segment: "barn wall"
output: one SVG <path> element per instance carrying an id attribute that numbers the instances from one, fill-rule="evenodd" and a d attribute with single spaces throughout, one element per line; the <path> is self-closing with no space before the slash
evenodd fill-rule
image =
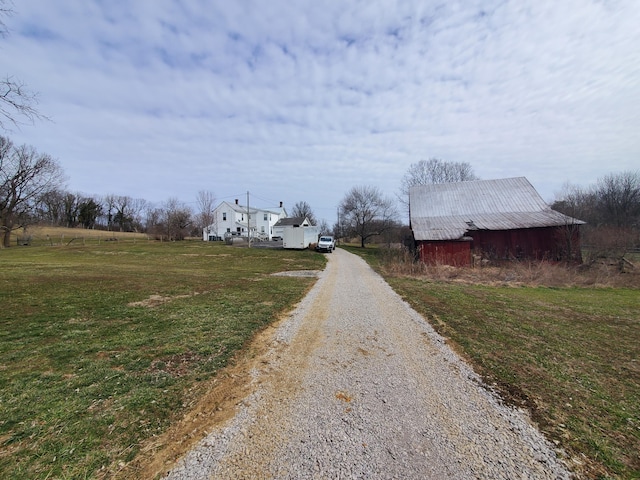
<path id="1" fill-rule="evenodd" d="M 471 264 L 471 242 L 465 241 L 422 241 L 417 244 L 420 260 L 425 263 L 433 265 L 436 264 L 441 264 L 457 266 L 463 266 Z"/>
<path id="2" fill-rule="evenodd" d="M 497 231 L 472 231 L 467 234 L 473 238 L 472 249 L 486 258 L 503 259 L 516 259 L 555 260 L 565 259 L 567 255 L 566 248 L 566 242 L 562 240 L 566 235 L 561 227 L 548 227 Z M 574 247 L 579 246 L 579 238 L 576 231 L 571 241 Z M 575 250 L 579 253 L 579 247 Z"/>
<path id="3" fill-rule="evenodd" d="M 572 260 L 580 262 L 580 241 L 578 228 L 569 231 L 561 227 L 550 227 L 546 228 L 537 228 L 499 231 L 471 231 L 467 233 L 474 241 L 418 241 L 417 245 L 420 261 L 429 264 L 443 264 L 457 266 L 463 266 L 472 264 L 472 253 L 480 255 L 484 258 L 497 259 L 526 259 L 555 261 L 560 260 Z"/>

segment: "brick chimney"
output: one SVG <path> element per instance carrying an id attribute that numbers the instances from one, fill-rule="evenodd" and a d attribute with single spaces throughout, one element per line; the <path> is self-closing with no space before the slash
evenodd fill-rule
<path id="1" fill-rule="evenodd" d="M 279 203 L 281 209 L 283 206 L 283 202 L 281 201 Z"/>
<path id="2" fill-rule="evenodd" d="M 238 199 L 235 199 L 235 204 L 238 205 Z"/>

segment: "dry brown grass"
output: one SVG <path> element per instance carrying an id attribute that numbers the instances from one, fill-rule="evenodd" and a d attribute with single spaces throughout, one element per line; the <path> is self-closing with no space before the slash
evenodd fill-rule
<path id="1" fill-rule="evenodd" d="M 22 229 L 14 230 L 11 234 L 11 247 L 20 245 L 23 241 L 31 246 L 52 246 L 74 244 L 93 244 L 105 241 L 130 241 L 147 240 L 151 239 L 147 234 L 134 232 L 119 232 L 78 228 L 72 228 L 34 225 Z"/>
<path id="2" fill-rule="evenodd" d="M 409 252 L 402 251 L 381 252 L 379 267 L 384 274 L 396 276 L 424 277 L 434 280 L 487 285 L 569 287 L 603 287 L 640 288 L 640 262 L 627 260 L 622 266 L 619 260 L 611 260 L 604 258 L 597 259 L 590 264 L 571 265 L 541 261 L 519 262 L 505 262 L 500 264 L 477 267 L 455 267 L 447 265 L 429 265 L 414 261 Z"/>
<path id="3" fill-rule="evenodd" d="M 91 237 L 104 237 L 112 235 L 125 238 L 132 238 L 136 237 L 141 238 L 146 238 L 147 234 L 132 232 L 119 232 L 100 230 L 77 228 L 71 228 L 52 226 L 39 226 L 32 226 L 15 231 L 14 234 L 21 235 L 28 234 L 42 236 L 59 236 L 63 235 L 66 237 L 80 236 Z"/>

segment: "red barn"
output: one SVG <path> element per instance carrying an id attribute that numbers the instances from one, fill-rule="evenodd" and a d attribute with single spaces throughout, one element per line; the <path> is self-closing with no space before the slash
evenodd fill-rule
<path id="1" fill-rule="evenodd" d="M 543 200 L 525 177 L 503 179 L 423 185 L 412 187 L 409 194 L 410 208 L 410 224 L 418 253 L 422 262 L 461 266 L 470 264 L 473 257 L 496 260 L 505 259 L 546 259 L 550 260 L 579 259 L 579 226 L 584 222 L 552 210 Z"/>

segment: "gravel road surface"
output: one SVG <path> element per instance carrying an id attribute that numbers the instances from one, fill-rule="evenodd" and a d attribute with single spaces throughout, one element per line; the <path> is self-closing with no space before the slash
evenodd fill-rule
<path id="1" fill-rule="evenodd" d="M 239 403 L 235 417 L 210 434 L 169 473 L 166 479 L 270 479 L 563 479 L 571 477 L 551 447 L 523 412 L 504 406 L 419 314 L 414 311 L 360 258 L 340 249 L 329 255 L 329 262 L 315 286 L 290 316 L 279 325 L 270 347 L 252 374 L 253 391 Z"/>

